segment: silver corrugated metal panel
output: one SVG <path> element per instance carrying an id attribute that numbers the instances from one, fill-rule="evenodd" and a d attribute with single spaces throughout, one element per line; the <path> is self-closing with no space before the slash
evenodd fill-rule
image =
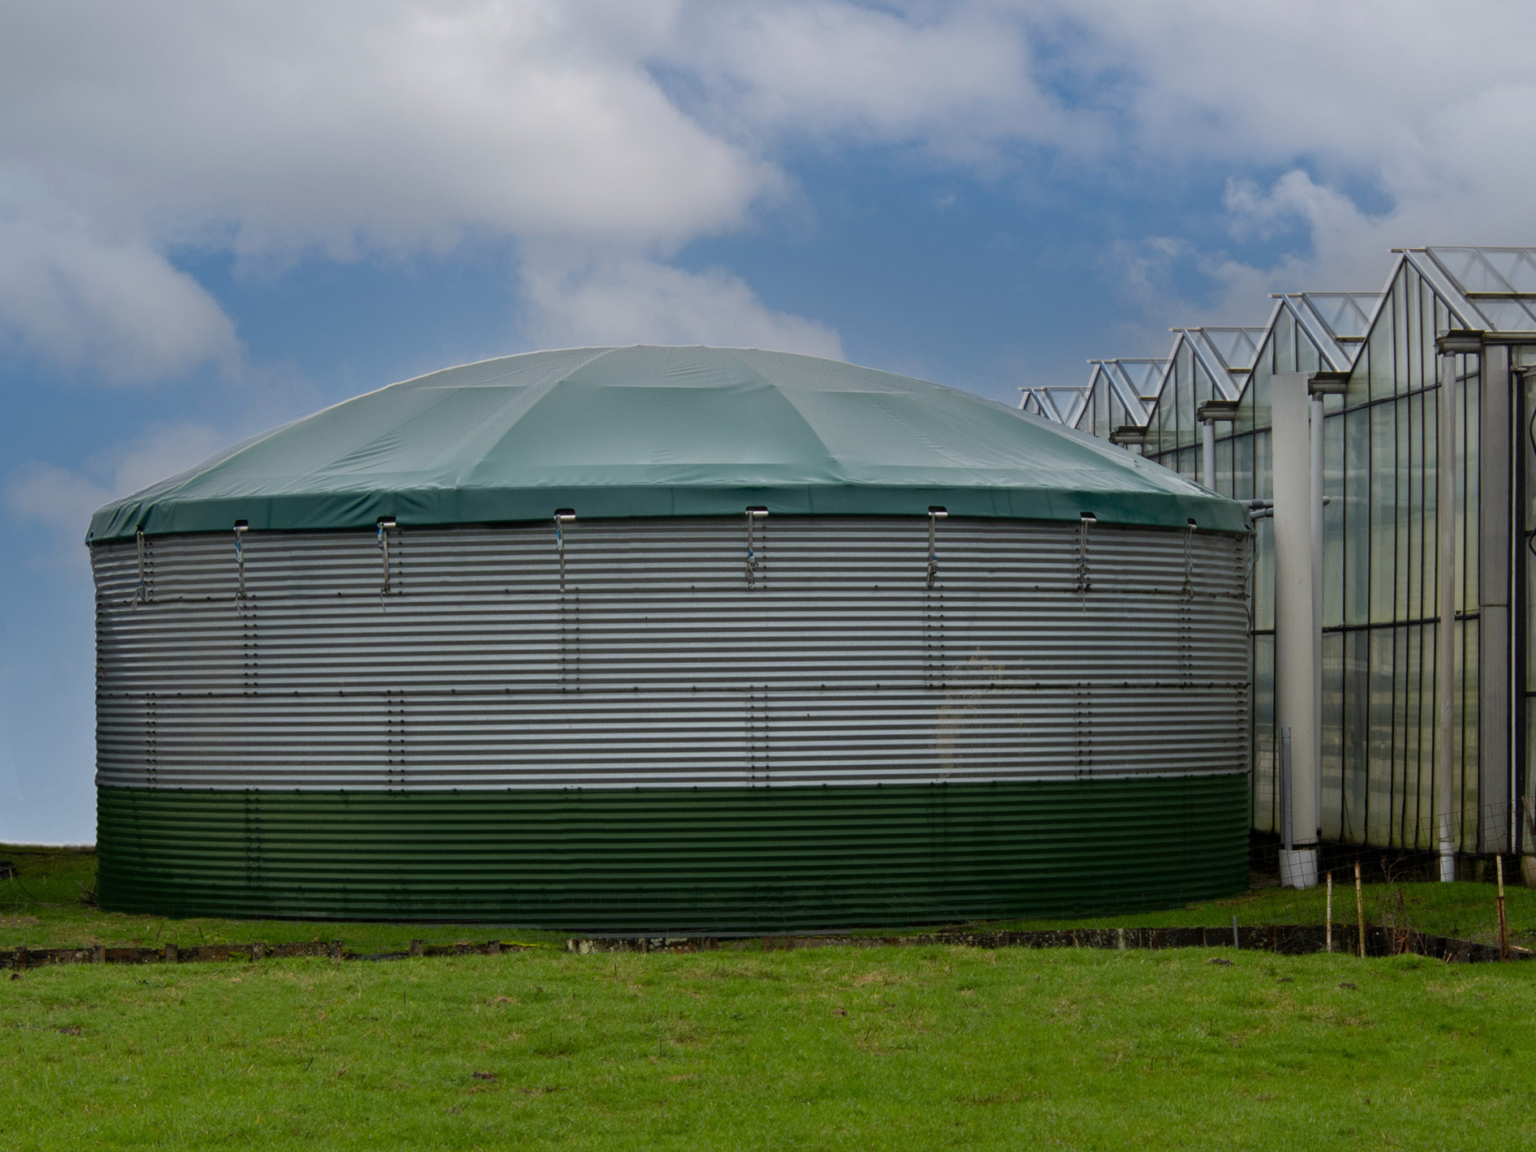
<path id="1" fill-rule="evenodd" d="M 1246 540 L 1221 534 L 943 518 L 937 523 L 937 572 L 929 586 L 928 520 L 778 517 L 755 524 L 756 568 L 749 587 L 746 519 L 578 522 L 565 528 L 563 589 L 553 526 L 390 530 L 386 593 L 384 556 L 373 533 L 244 534 L 238 562 L 234 534 L 149 538 L 96 546 L 99 783 L 139 787 L 456 788 L 856 784 L 1048 779 L 1244 771 L 1247 766 Z"/>

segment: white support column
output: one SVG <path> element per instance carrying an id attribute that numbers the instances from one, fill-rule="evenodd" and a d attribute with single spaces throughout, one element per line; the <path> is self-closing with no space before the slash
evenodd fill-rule
<path id="1" fill-rule="evenodd" d="M 1321 496 L 1313 490 L 1311 401 L 1306 373 L 1273 376 L 1270 387 L 1274 502 L 1277 729 L 1291 732 L 1290 813 L 1293 844 L 1281 850 L 1281 882 L 1287 887 L 1306 888 L 1317 884 L 1319 824 L 1319 763 L 1316 661 L 1318 650 L 1315 573 L 1313 556 L 1314 504 Z"/>
<path id="2" fill-rule="evenodd" d="M 1203 485 L 1209 489 L 1216 490 L 1215 450 L 1214 422 L 1208 419 L 1201 422 Z"/>
<path id="3" fill-rule="evenodd" d="M 1323 549 L 1324 451 L 1324 408 L 1323 399 L 1309 379 L 1309 461 L 1310 483 L 1309 499 L 1312 584 L 1312 670 L 1314 745 L 1318 768 L 1316 774 L 1316 804 L 1320 822 L 1322 806 L 1321 785 L 1322 701 Z"/>
<path id="4" fill-rule="evenodd" d="M 1437 569 L 1437 596 L 1438 618 L 1436 642 L 1435 694 L 1436 704 L 1435 774 L 1436 791 L 1435 813 L 1440 861 L 1440 881 L 1451 882 L 1455 880 L 1455 851 L 1452 822 L 1453 786 L 1456 744 L 1454 699 L 1455 569 L 1456 358 L 1453 353 L 1438 356 L 1440 371 L 1439 418 L 1437 462 L 1437 534 L 1439 542 Z"/>
<path id="5" fill-rule="evenodd" d="M 1479 605 L 1478 684 L 1478 851 L 1482 854 L 1509 854 L 1515 842 L 1514 825 L 1518 795 L 1514 787 L 1514 685 L 1512 622 L 1512 553 L 1520 536 L 1513 522 L 1515 507 L 1513 488 L 1516 426 L 1509 344 L 1489 344 L 1481 346 L 1478 448 L 1479 489 L 1477 538 L 1479 551 L 1477 600 Z"/>

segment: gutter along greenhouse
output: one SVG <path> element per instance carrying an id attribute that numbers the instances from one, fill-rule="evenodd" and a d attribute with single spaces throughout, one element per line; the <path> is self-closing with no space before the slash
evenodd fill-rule
<path id="1" fill-rule="evenodd" d="M 1275 481 L 1276 391 L 1296 380 L 1305 388 L 1320 488 L 1310 506 L 1315 519 L 1316 613 L 1312 626 L 1317 692 L 1316 827 L 1290 829 L 1297 847 L 1318 841 L 1440 852 L 1444 877 L 1453 854 L 1533 852 L 1531 749 L 1531 586 L 1533 419 L 1536 415 L 1536 249 L 1448 247 L 1400 250 L 1381 292 L 1303 292 L 1278 296 L 1266 327 L 1178 329 L 1166 361 L 1094 361 L 1086 387 L 1027 390 L 1024 407 L 1102 437 L 1254 506 L 1260 518 L 1286 501 L 1286 486 Z M 1256 683 L 1252 734 L 1254 827 L 1285 836 L 1284 687 L 1277 687 L 1277 636 L 1276 520 L 1257 521 L 1251 645 Z"/>
<path id="2" fill-rule="evenodd" d="M 99 897 L 106 908 L 185 914 L 468 920 L 596 930 L 717 931 L 956 920 L 1223 896 L 1246 884 L 1250 800 L 1247 581 L 1253 525 L 1243 505 L 1084 434 L 956 390 L 827 360 L 749 350 L 641 347 L 534 353 L 451 369 L 373 392 L 262 437 L 95 514 L 89 539 L 97 589 Z"/>

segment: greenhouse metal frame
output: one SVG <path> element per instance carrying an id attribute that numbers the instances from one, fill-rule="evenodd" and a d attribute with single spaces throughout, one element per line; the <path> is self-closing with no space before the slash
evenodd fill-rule
<path id="1" fill-rule="evenodd" d="M 1439 395 L 1443 375 L 1456 388 L 1453 838 L 1462 854 L 1536 849 L 1533 708 L 1532 590 L 1528 576 L 1536 527 L 1531 481 L 1536 464 L 1536 248 L 1432 247 L 1397 250 L 1383 291 L 1278 293 L 1264 328 L 1180 328 L 1166 360 L 1095 360 L 1086 387 L 1025 390 L 1022 407 L 1122 445 L 1255 508 L 1257 544 L 1251 596 L 1254 705 L 1252 723 L 1254 829 L 1279 833 L 1281 813 L 1275 709 L 1274 521 L 1263 518 L 1272 500 L 1270 384 L 1278 374 L 1306 373 L 1323 395 L 1321 834 L 1324 841 L 1402 849 L 1434 850 L 1435 681 Z"/>

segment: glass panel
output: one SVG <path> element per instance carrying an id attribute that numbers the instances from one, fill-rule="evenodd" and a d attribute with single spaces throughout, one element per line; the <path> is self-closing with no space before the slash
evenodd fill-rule
<path id="1" fill-rule="evenodd" d="M 1270 380 L 1272 373 L 1262 364 L 1253 371 L 1248 388 L 1253 396 L 1253 420 L 1255 429 L 1268 429 L 1271 425 L 1270 390 Z"/>
<path id="2" fill-rule="evenodd" d="M 1298 330 L 1296 342 L 1296 351 L 1297 371 L 1309 373 L 1320 371 L 1322 364 L 1320 353 L 1309 337 L 1302 331 Z"/>
<path id="3" fill-rule="evenodd" d="M 1395 391 L 1393 337 L 1393 326 L 1394 310 L 1390 307 L 1383 308 L 1371 333 L 1367 349 L 1369 356 L 1368 365 L 1370 398 L 1375 399 L 1387 397 Z"/>
<path id="4" fill-rule="evenodd" d="M 1421 401 L 1424 408 L 1424 454 L 1422 458 L 1422 495 L 1424 499 L 1424 540 L 1419 567 L 1422 590 L 1419 612 L 1420 619 L 1435 619 L 1440 611 L 1436 604 L 1439 575 L 1439 389 L 1431 389 L 1421 394 Z"/>
<path id="5" fill-rule="evenodd" d="M 1397 845 L 1401 843 L 1396 829 L 1391 827 L 1393 770 L 1392 743 L 1393 630 L 1389 628 L 1373 628 L 1366 633 L 1368 646 L 1368 775 L 1367 830 L 1371 843 Z"/>
<path id="6" fill-rule="evenodd" d="M 1458 762 L 1459 771 L 1453 810 L 1461 814 L 1458 841 L 1458 851 L 1476 851 L 1479 800 L 1478 657 L 1478 619 L 1467 619 L 1457 624 L 1457 681 L 1459 688 L 1454 722 L 1460 739 Z"/>
<path id="7" fill-rule="evenodd" d="M 1279 316 L 1274 326 L 1273 365 L 1275 374 L 1295 373 L 1295 322 L 1293 316 L 1287 311 L 1283 311 Z"/>
<path id="8" fill-rule="evenodd" d="M 1419 333 L 1419 351 L 1416 360 L 1417 370 L 1411 379 L 1402 383 L 1402 387 L 1418 389 L 1425 387 L 1432 381 L 1434 373 L 1434 362 L 1436 354 L 1435 340 L 1438 329 L 1435 320 L 1438 300 L 1432 290 L 1421 281 L 1421 288 L 1419 298 L 1421 317 Z"/>
<path id="9" fill-rule="evenodd" d="M 1431 634 L 1426 626 L 1414 625 L 1406 629 L 1404 647 L 1408 663 L 1404 723 L 1404 736 L 1399 783 L 1403 798 L 1400 810 L 1404 827 L 1416 827 L 1426 814 L 1421 808 L 1421 782 L 1432 766 L 1432 734 L 1429 727 L 1433 722 L 1433 658 Z"/>
<path id="10" fill-rule="evenodd" d="M 1369 535 L 1369 504 L 1370 488 L 1369 465 L 1369 409 L 1344 413 L 1345 430 L 1344 557 L 1344 623 L 1349 624 L 1365 624 L 1368 618 Z"/>
<path id="11" fill-rule="evenodd" d="M 1344 634 L 1336 632 L 1325 634 L 1322 639 L 1322 701 L 1320 763 L 1322 801 L 1320 813 L 1323 839 L 1337 841 L 1344 838 L 1344 811 L 1345 807 L 1343 761 L 1344 704 L 1343 683 L 1344 655 Z"/>
<path id="12" fill-rule="evenodd" d="M 1254 639 L 1254 800 L 1253 827 L 1261 831 L 1278 831 L 1274 766 L 1274 639 L 1272 635 L 1256 635 Z"/>
<path id="13" fill-rule="evenodd" d="M 1172 392 L 1166 389 L 1155 405 L 1155 422 L 1150 426 L 1156 429 L 1156 434 L 1149 445 L 1152 453 L 1157 455 L 1176 448 L 1176 435 L 1174 405 L 1172 401 Z"/>
<path id="14" fill-rule="evenodd" d="M 1254 477 L 1253 472 L 1254 438 L 1252 434 L 1234 437 L 1234 499 L 1245 500 L 1254 498 Z"/>
<path id="15" fill-rule="evenodd" d="M 1344 416 L 1325 417 L 1324 426 L 1324 493 L 1328 500 L 1323 509 L 1323 627 L 1335 627 L 1343 621 L 1345 503 L 1344 498 Z"/>
<path id="16" fill-rule="evenodd" d="M 1436 689 L 1435 685 L 1436 647 L 1439 636 L 1438 623 L 1428 623 L 1421 627 L 1420 661 L 1419 754 L 1417 760 L 1417 778 L 1408 780 L 1406 789 L 1412 792 L 1412 805 L 1408 810 L 1410 845 L 1433 850 L 1435 842 L 1432 826 L 1432 819 L 1435 805 L 1434 788 L 1434 764 L 1439 743 L 1436 725 Z"/>
<path id="17" fill-rule="evenodd" d="M 1462 364 L 1466 373 L 1458 385 L 1462 404 L 1459 414 L 1458 443 L 1458 577 L 1457 602 L 1461 611 L 1476 612 L 1478 605 L 1477 591 L 1479 570 L 1478 525 L 1479 482 L 1477 468 L 1477 444 L 1480 415 L 1479 356 L 1459 356 L 1455 359 Z"/>
<path id="18" fill-rule="evenodd" d="M 1403 612 L 1405 619 L 1422 619 L 1427 615 L 1426 600 L 1430 586 L 1425 579 L 1425 518 L 1426 514 L 1425 423 L 1424 415 L 1427 399 L 1423 392 L 1406 398 L 1401 403 L 1408 413 L 1409 427 L 1408 460 L 1406 468 L 1411 513 L 1408 520 L 1409 540 L 1406 568 L 1407 592 Z"/>
<path id="19" fill-rule="evenodd" d="M 1397 627 L 1391 631 L 1393 657 L 1392 678 L 1392 746 L 1391 751 L 1393 788 L 1392 821 L 1397 828 L 1403 827 L 1403 811 L 1406 794 L 1404 783 L 1406 778 L 1404 753 L 1407 742 L 1408 711 L 1409 697 L 1408 689 L 1411 670 L 1411 660 L 1408 644 L 1407 628 Z"/>
<path id="20" fill-rule="evenodd" d="M 1366 838 L 1368 808 L 1368 787 L 1367 723 L 1368 686 L 1367 631 L 1358 630 L 1344 633 L 1343 692 L 1344 696 L 1343 765 L 1345 803 L 1342 821 L 1344 840 L 1361 844 Z"/>
<path id="21" fill-rule="evenodd" d="M 1396 493 L 1395 557 L 1392 572 L 1394 586 L 1393 598 L 1395 606 L 1394 619 L 1400 620 L 1410 617 L 1408 578 L 1414 508 L 1412 497 L 1412 429 L 1410 421 L 1411 399 L 1399 399 L 1390 406 L 1396 420 L 1394 474 Z"/>
<path id="22" fill-rule="evenodd" d="M 1259 630 L 1271 630 L 1274 626 L 1274 550 L 1273 518 L 1265 518 L 1256 522 L 1256 561 L 1253 572 L 1252 585 L 1254 627 Z"/>
<path id="23" fill-rule="evenodd" d="M 1393 474 L 1396 457 L 1396 426 L 1394 404 L 1378 404 L 1369 408 L 1371 433 L 1370 490 L 1370 622 L 1389 623 L 1394 617 L 1396 541 L 1396 489 Z"/>
<path id="24" fill-rule="evenodd" d="M 1361 350 L 1348 382 L 1346 395 L 1342 399 L 1345 407 L 1354 407 L 1369 401 L 1370 385 L 1369 378 L 1371 351 L 1367 346 Z"/>
<path id="25" fill-rule="evenodd" d="M 1195 404 L 1194 371 L 1191 351 L 1187 343 L 1181 343 L 1176 362 L 1175 390 L 1177 413 L 1176 441 L 1180 448 L 1192 444 L 1198 437 L 1195 427 L 1194 414 Z"/>

